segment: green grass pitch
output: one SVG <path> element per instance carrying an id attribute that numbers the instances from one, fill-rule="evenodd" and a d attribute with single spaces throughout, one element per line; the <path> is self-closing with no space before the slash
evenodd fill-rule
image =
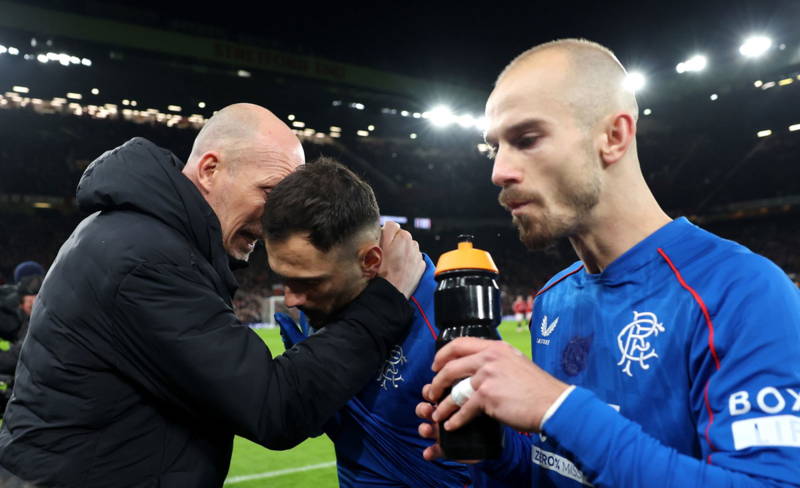
<path id="1" fill-rule="evenodd" d="M 271 451 L 239 437 L 235 439 L 234 451 L 226 486 L 241 488 L 253 488 L 266 487 L 275 488 L 309 486 L 316 488 L 338 487 L 335 464 L 335 457 L 332 444 L 324 435 L 307 441 L 289 451 Z M 530 357 L 530 337 L 527 329 L 517 333 L 515 322 L 507 321 L 502 323 L 499 329 L 503 338 Z M 275 356 L 284 350 L 277 329 L 259 329 L 257 331 Z"/>

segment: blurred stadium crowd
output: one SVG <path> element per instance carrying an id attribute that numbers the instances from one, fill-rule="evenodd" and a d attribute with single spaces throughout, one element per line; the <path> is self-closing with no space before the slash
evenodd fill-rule
<path id="1" fill-rule="evenodd" d="M 411 229 L 421 248 L 434 258 L 453 247 L 458 233 L 474 233 L 479 246 L 491 251 L 500 269 L 505 312 L 510 314 L 513 297 L 534 293 L 555 272 L 576 259 L 567 242 L 543 252 L 529 253 L 519 242 L 507 214 L 497 205 L 486 204 L 497 195 L 489 180 L 491 163 L 475 149 L 474 134 L 414 145 L 390 140 L 355 138 L 342 140 L 303 138 L 309 160 L 320 154 L 334 155 L 361 174 L 374 186 L 384 214 L 430 217 L 432 229 Z M 0 211 L 0 280 L 8 281 L 16 264 L 31 259 L 48 266 L 81 217 L 74 204 L 74 191 L 83 169 L 97 156 L 135 136 L 143 136 L 185 158 L 197 130 L 194 126 L 170 127 L 161 123 L 138 123 L 120 118 L 103 119 L 59 113 L 41 114 L 31 106 L 0 109 Z M 800 269 L 800 253 L 796 252 L 800 234 L 792 193 L 797 193 L 797 173 L 800 136 L 791 133 L 757 141 L 745 158 L 734 161 L 740 168 L 724 182 L 714 178 L 712 168 L 730 166 L 729 155 L 703 136 L 667 152 L 670 139 L 661 136 L 643 137 L 642 157 L 647 175 L 662 200 L 685 203 L 672 213 L 693 215 L 696 222 L 717 234 L 738 241 L 773 260 L 797 280 Z M 234 301 L 241 321 L 251 323 L 264 321 L 264 299 L 280 292 L 279 284 L 269 273 L 263 248 L 256 251 L 249 267 L 236 273 L 242 286 Z M 709 196 L 714 196 L 715 215 L 692 212 L 703 204 L 709 210 Z"/>

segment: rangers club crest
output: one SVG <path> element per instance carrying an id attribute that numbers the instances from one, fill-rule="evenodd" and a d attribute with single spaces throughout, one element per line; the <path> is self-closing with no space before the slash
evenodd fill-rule
<path id="1" fill-rule="evenodd" d="M 402 347 L 399 345 L 395 345 L 392 350 L 389 357 L 378 375 L 377 380 L 379 382 L 382 389 L 388 390 L 388 384 L 395 388 L 398 388 L 398 383 L 404 381 L 402 376 L 399 371 L 399 367 L 407 362 L 407 359 L 404 355 Z"/>
<path id="2" fill-rule="evenodd" d="M 658 322 L 657 316 L 650 312 L 645 312 L 641 313 L 634 311 L 633 321 L 626 325 L 621 331 L 618 336 L 618 346 L 621 353 L 621 360 L 616 364 L 623 367 L 622 371 L 632 378 L 631 365 L 634 362 L 639 363 L 640 367 L 646 371 L 651 366 L 646 363 L 647 360 L 658 356 L 652 345 L 649 341 L 650 337 L 656 335 L 660 332 L 666 332 L 663 324 Z"/>

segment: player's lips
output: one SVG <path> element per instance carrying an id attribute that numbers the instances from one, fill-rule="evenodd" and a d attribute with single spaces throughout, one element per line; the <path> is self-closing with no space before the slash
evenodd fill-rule
<path id="1" fill-rule="evenodd" d="M 504 203 L 504 206 L 510 211 L 512 215 L 517 215 L 522 212 L 527 205 L 531 204 L 531 201 L 510 201 Z"/>

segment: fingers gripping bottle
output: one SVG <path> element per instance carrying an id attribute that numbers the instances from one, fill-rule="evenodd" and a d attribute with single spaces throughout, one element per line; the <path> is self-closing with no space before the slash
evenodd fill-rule
<path id="1" fill-rule="evenodd" d="M 489 253 L 473 247 L 473 236 L 461 235 L 458 239 L 458 249 L 442 254 L 437 264 L 435 278 L 438 283 L 434 296 L 436 322 L 440 332 L 437 342 L 437 350 L 456 338 L 467 336 L 496 340 L 500 339 L 496 329 L 501 320 L 500 292 L 496 281 L 498 271 Z M 446 458 L 464 460 L 497 458 L 502 450 L 503 442 L 502 428 L 498 421 L 482 414 L 455 431 L 445 431 L 441 422 L 439 426 L 439 441 Z"/>

